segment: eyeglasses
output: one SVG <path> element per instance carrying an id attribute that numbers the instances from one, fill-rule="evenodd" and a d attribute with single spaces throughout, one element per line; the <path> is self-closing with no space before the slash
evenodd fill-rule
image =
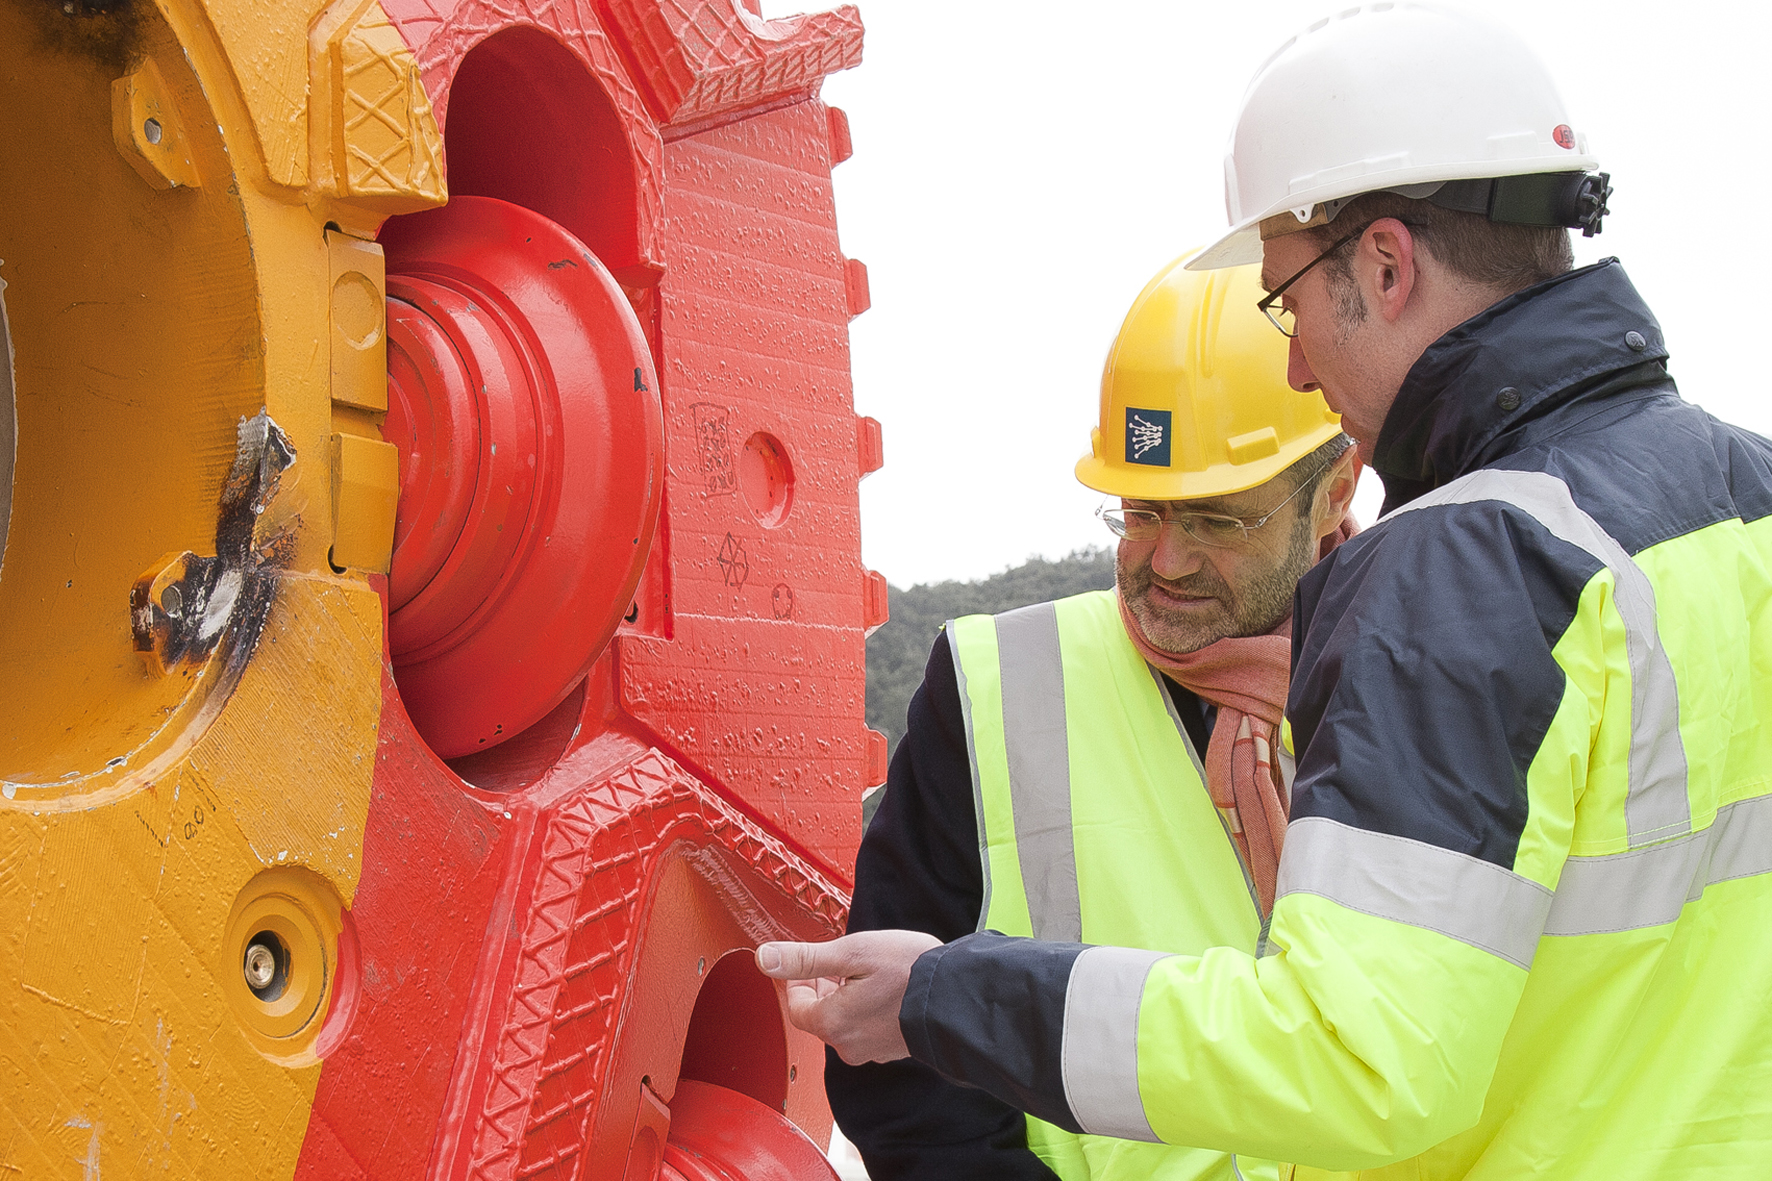
<path id="1" fill-rule="evenodd" d="M 1265 525 L 1304 490 L 1313 487 L 1317 478 L 1334 463 L 1333 458 L 1303 480 L 1287 497 L 1258 519 L 1248 520 L 1228 515 L 1190 511 L 1178 512 L 1168 516 L 1153 510 L 1103 506 L 1097 509 L 1097 515 L 1116 536 L 1136 542 L 1156 541 L 1166 524 L 1177 525 L 1192 538 L 1204 545 L 1216 548 L 1232 547 L 1248 539 L 1249 534 Z"/>
<path id="2" fill-rule="evenodd" d="M 1289 338 L 1297 338 L 1297 329 L 1293 311 L 1279 305 L 1279 301 L 1286 291 L 1306 274 L 1348 243 L 1361 235 L 1374 223 L 1368 222 L 1338 240 L 1258 302 L 1257 306 L 1277 329 Z"/>

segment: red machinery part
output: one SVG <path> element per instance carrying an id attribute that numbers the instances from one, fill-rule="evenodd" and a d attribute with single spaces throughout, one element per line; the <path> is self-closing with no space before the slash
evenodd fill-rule
<path id="1" fill-rule="evenodd" d="M 533 725 L 568 696 L 606 645 L 634 595 L 656 527 L 664 472 L 662 415 L 653 363 L 643 331 L 619 285 L 587 246 L 544 215 L 497 199 L 461 195 L 441 210 L 390 220 L 381 237 L 388 264 L 389 406 L 384 435 L 401 450 L 401 488 L 389 590 L 390 647 L 404 704 L 427 743 L 445 759 L 485 750 Z"/>
<path id="2" fill-rule="evenodd" d="M 658 1177 L 663 1181 L 835 1181 L 837 1175 L 828 1161 L 808 1137 L 781 1113 L 744 1094 L 711 1084 L 686 1080 L 680 1083 L 669 1109 L 670 1129 Z"/>
<path id="3" fill-rule="evenodd" d="M 879 463 L 879 437 L 855 417 L 849 368 L 849 320 L 865 300 L 838 238 L 830 168 L 848 151 L 816 89 L 826 73 L 859 62 L 862 31 L 854 9 L 765 22 L 727 0 L 607 0 L 578 4 L 513 4 L 506 0 L 384 0 L 443 131 L 451 206 L 388 224 L 390 437 L 404 453 L 404 498 L 389 596 L 391 653 L 352 917 L 361 944 L 361 986 L 350 1025 L 319 1071 L 298 1181 L 694 1181 L 833 1176 L 813 1148 L 829 1128 L 819 1044 L 787 1024 L 779 991 L 753 969 L 751 951 L 762 939 L 824 939 L 841 932 L 867 768 L 884 773 L 884 745 L 864 727 L 864 628 L 884 615 L 860 562 L 857 479 Z M 592 380 L 607 399 L 635 398 L 633 372 L 602 353 L 596 326 L 629 316 L 602 278 L 562 333 L 572 284 L 592 284 L 585 249 L 614 274 L 643 327 L 662 389 L 632 327 L 612 334 L 662 401 L 667 468 L 652 436 L 596 435 L 592 468 L 620 488 L 614 464 L 648 454 L 667 490 L 638 590 L 615 568 L 597 590 L 560 588 L 512 609 L 509 579 L 531 577 L 536 515 L 568 495 L 550 488 L 547 382 Z M 470 700 L 525 692 L 543 661 L 553 665 L 529 712 L 561 702 L 517 740 L 465 759 L 520 723 L 496 717 L 453 747 L 438 719 L 452 691 Z M 603 504 L 551 534 L 598 558 L 633 538 Z M 635 619 L 573 643 L 602 653 L 579 682 L 562 637 L 608 607 Z M 450 644 L 480 645 L 495 616 L 511 625 L 478 664 L 422 684 Z M 539 464 L 500 471 L 528 430 Z"/>

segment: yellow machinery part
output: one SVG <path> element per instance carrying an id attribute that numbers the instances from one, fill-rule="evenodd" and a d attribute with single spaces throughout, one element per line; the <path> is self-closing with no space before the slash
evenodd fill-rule
<path id="1" fill-rule="evenodd" d="M 107 1176 L 290 1176 L 302 1143 L 319 1069 L 315 1055 L 358 879 L 382 698 L 382 607 L 364 572 L 385 569 L 396 479 L 377 428 L 386 402 L 380 252 L 371 240 L 384 215 L 441 204 L 440 140 L 413 63 L 375 0 L 167 0 L 106 6 L 0 0 L 0 119 L 9 130 L 0 162 L 0 364 L 0 451 L 15 458 L 0 545 L 0 962 L 0 1174 L 41 1178 Z M 243 958 L 267 931 L 290 953 L 283 992 L 243 993 Z"/>

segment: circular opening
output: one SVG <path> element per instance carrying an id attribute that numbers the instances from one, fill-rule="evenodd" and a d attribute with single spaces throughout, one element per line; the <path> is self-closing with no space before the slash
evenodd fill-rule
<path id="1" fill-rule="evenodd" d="M 637 194 L 630 149 L 614 104 L 580 60 L 551 36 L 535 28 L 513 27 L 495 33 L 466 54 L 451 81 L 445 135 L 450 196 L 478 195 L 499 198 L 543 214 L 572 232 L 609 265 L 616 268 L 636 261 Z"/>
<path id="2" fill-rule="evenodd" d="M 279 999 L 288 988 L 290 955 L 287 945 L 271 930 L 262 930 L 254 935 L 245 952 L 242 968 L 247 986 L 260 1001 L 270 1002 Z"/>
<path id="3" fill-rule="evenodd" d="M 134 791 L 199 738 L 233 683 L 227 653 L 256 642 L 257 610 L 235 614 L 209 593 L 242 570 L 216 560 L 230 534 L 226 486 L 243 444 L 236 427 L 266 404 L 264 357 L 258 345 L 228 349 L 218 341 L 263 341 L 257 266 L 237 201 L 182 201 L 175 217 L 118 153 L 110 126 L 114 72 L 99 61 L 25 52 L 9 57 L 9 159 L 32 161 L 31 200 L 9 204 L 0 231 L 6 283 L 3 325 L 13 364 L 0 382 L 0 432 L 4 557 L 0 578 L 0 715 L 0 809 L 55 810 L 92 807 Z M 170 55 L 155 57 L 170 92 L 180 95 L 188 149 L 206 176 L 229 173 L 219 133 L 187 64 Z M 15 6 L 0 6 L 0 44 L 23 44 Z M 225 599 L 250 606 L 278 571 L 272 562 L 252 576 L 251 593 Z M 187 627 L 207 602 L 219 627 Z M 183 572 L 154 585 L 157 575 L 173 566 Z"/>
<path id="4" fill-rule="evenodd" d="M 306 1065 L 317 1059 L 315 1047 L 333 996 L 342 988 L 351 994 L 356 982 L 340 980 L 341 937 L 344 921 L 343 908 L 336 892 L 325 879 L 305 869 L 283 868 L 261 872 L 243 888 L 229 916 L 223 963 L 231 962 L 231 981 L 223 977 L 223 991 L 246 1039 L 267 1058 L 286 1065 Z"/>
<path id="5" fill-rule="evenodd" d="M 157 119 L 149 118 L 144 122 L 143 129 L 144 136 L 150 145 L 157 145 L 161 142 L 163 131 L 162 126 Z"/>
<path id="6" fill-rule="evenodd" d="M 778 527 L 787 518 L 792 506 L 794 479 L 793 468 L 785 447 L 776 437 L 766 432 L 756 432 L 747 440 L 740 461 L 740 484 L 746 501 L 759 522 L 767 527 Z"/>

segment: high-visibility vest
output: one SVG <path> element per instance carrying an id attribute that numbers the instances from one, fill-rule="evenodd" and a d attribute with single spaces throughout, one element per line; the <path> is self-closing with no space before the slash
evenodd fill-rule
<path id="1" fill-rule="evenodd" d="M 1070 967 L 1066 999 L 1091 997 L 1089 1054 L 1065 1062 L 1064 1088 L 1081 1126 L 1131 1139 L 1230 1135 L 1321 1163 L 1367 1164 L 1359 1178 L 1757 1178 L 1772 1174 L 1772 938 L 1772 515 L 1727 518 L 1631 553 L 1580 506 L 1561 477 L 1533 470 L 1481 469 L 1407 503 L 1360 536 L 1353 570 L 1399 536 L 1425 571 L 1421 595 L 1480 532 L 1543 530 L 1518 566 L 1541 578 L 1547 556 L 1584 555 L 1596 571 L 1567 603 L 1550 650 L 1562 694 L 1554 716 L 1535 719 L 1517 791 L 1531 809 L 1511 868 L 1426 841 L 1342 822 L 1301 792 L 1289 827 L 1265 959 L 1212 963 L 1124 947 L 1085 950 Z M 1367 608 L 1350 627 L 1383 628 L 1396 598 Z M 1351 718 L 1316 741 L 1366 742 Z M 1768 480 L 1741 452 L 1742 481 Z M 1306 737 L 1299 783 L 1315 773 Z M 1202 1097 L 1238 1095 L 1204 1114 Z M 1540 653 L 1523 630 L 1520 661 Z M 1231 1034 L 1204 1044 L 1202 1026 Z M 1453 631 L 1444 647 L 1473 641 Z M 1411 800 L 1392 792 L 1399 815 Z"/>
<path id="2" fill-rule="evenodd" d="M 1048 940 L 1114 945 L 1190 954 L 1225 945 L 1254 953 L 1262 922 L 1251 883 L 1204 784 L 1200 755 L 1188 738 L 1161 676 L 1142 659 L 1125 633 L 1113 591 L 1093 592 L 1000 614 L 966 616 L 948 623 L 969 747 L 984 876 L 984 900 L 978 928 Z M 1232 1158 L 1223 1152 L 1074 1134 L 1029 1116 L 1028 1146 L 1065 1181 L 1233 1179 Z M 1236 1165 L 1249 1181 L 1276 1178 L 1277 1166 L 1240 1156 Z"/>

